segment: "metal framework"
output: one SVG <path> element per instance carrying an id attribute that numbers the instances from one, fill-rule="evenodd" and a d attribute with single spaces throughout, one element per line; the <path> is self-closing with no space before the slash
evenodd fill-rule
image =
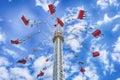
<path id="1" fill-rule="evenodd" d="M 64 80 L 63 71 L 63 60 L 62 57 L 63 59 L 62 54 L 62 44 L 64 41 L 64 39 L 62 35 L 62 30 L 60 25 L 57 25 L 55 30 L 53 39 L 54 47 L 54 59 L 53 72 L 53 80 Z"/>

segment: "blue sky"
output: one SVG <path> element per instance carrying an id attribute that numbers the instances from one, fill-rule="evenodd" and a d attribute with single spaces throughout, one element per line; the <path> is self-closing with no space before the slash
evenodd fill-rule
<path id="1" fill-rule="evenodd" d="M 65 24 L 63 28 L 64 32 L 63 34 L 64 38 L 63 49 L 64 70 L 65 69 L 64 75 L 65 80 L 120 80 L 120 73 L 119 75 L 120 67 L 120 30 L 120 0 L 0 0 L 0 80 L 35 80 L 37 75 L 41 70 L 46 74 L 42 77 L 39 77 L 37 80 L 52 80 L 53 60 L 53 53 L 54 45 L 52 42 L 53 34 L 49 31 L 49 26 L 52 31 L 55 29 L 54 24 L 56 23 L 52 16 L 59 17 Z M 30 20 L 30 24 L 33 24 L 34 19 L 39 23 L 38 28 L 34 23 L 33 27 L 25 26 L 21 20 L 22 15 L 26 16 Z M 54 3 L 56 11 L 54 15 L 50 15 L 48 8 L 48 4 Z M 83 20 L 77 19 L 80 10 L 85 10 L 85 16 Z M 97 29 L 101 30 L 102 35 L 96 38 L 91 34 Z M 9 41 L 19 39 L 25 41 L 25 42 L 18 45 L 13 44 Z M 80 71 L 81 65 L 77 62 L 81 61 L 85 64 L 82 65 L 86 69 L 84 76 Z M 23 58 L 27 60 L 27 64 L 21 64 L 15 63 L 19 60 Z M 93 57 L 91 53 L 98 51 L 101 55 L 97 57 Z M 48 62 L 44 61 L 48 58 L 49 60 Z M 44 66 L 48 69 L 43 70 Z M 28 38 L 29 35 L 32 38 Z M 75 58 L 75 55 L 79 57 Z M 89 29 L 91 27 L 94 29 Z M 48 28 L 47 24 L 49 25 Z M 32 58 L 32 60 L 29 59 Z"/>

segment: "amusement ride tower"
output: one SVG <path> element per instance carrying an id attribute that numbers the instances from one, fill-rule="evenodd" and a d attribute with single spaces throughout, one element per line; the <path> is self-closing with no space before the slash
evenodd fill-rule
<path id="1" fill-rule="evenodd" d="M 63 78 L 63 61 L 62 57 L 63 59 L 62 54 L 62 44 L 64 40 L 63 36 L 62 35 L 62 29 L 60 25 L 58 24 L 56 27 L 54 34 L 53 40 L 54 46 L 54 59 L 53 72 L 53 80 L 63 80 L 64 76 Z"/>

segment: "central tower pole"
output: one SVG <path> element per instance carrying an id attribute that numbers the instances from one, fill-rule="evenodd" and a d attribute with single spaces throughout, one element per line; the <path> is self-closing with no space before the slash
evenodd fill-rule
<path id="1" fill-rule="evenodd" d="M 62 35 L 62 30 L 60 25 L 58 24 L 56 27 L 54 34 L 53 42 L 54 44 L 54 59 L 53 72 L 53 80 L 63 80 L 64 76 L 63 75 L 63 65 L 62 52 L 62 44 L 64 40 L 63 36 Z"/>

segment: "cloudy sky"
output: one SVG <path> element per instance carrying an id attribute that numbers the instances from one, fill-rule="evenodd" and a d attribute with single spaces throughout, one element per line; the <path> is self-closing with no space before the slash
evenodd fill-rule
<path id="1" fill-rule="evenodd" d="M 54 45 L 52 41 L 54 29 L 55 29 L 54 25 L 56 22 L 54 17 L 58 17 L 64 22 L 63 33 L 64 38 L 63 49 L 63 56 L 64 76 L 65 80 L 120 80 L 120 23 L 120 0 L 0 0 L 0 80 L 52 80 L 53 60 L 53 53 Z M 56 13 L 52 15 L 49 13 L 48 4 L 52 4 L 56 5 L 55 6 Z M 29 20 L 29 26 L 25 26 L 21 19 L 22 14 Z M 84 19 L 77 19 L 80 10 L 85 10 L 85 15 Z M 91 34 L 98 29 L 102 32 L 98 37 L 95 37 Z M 17 45 L 11 43 L 11 40 L 15 40 L 18 39 L 23 42 Z M 17 61 L 22 59 L 24 59 L 28 62 L 25 64 L 16 63 Z M 92 53 L 97 51 L 101 54 L 97 57 L 93 57 Z M 45 75 L 41 77 L 36 78 L 40 71 L 43 71 Z M 85 68 L 86 72 L 85 70 L 84 76 L 80 71 L 81 66 Z M 83 62 L 83 65 L 78 64 L 79 61 Z M 50 59 L 47 61 L 46 63 L 46 59 Z"/>

